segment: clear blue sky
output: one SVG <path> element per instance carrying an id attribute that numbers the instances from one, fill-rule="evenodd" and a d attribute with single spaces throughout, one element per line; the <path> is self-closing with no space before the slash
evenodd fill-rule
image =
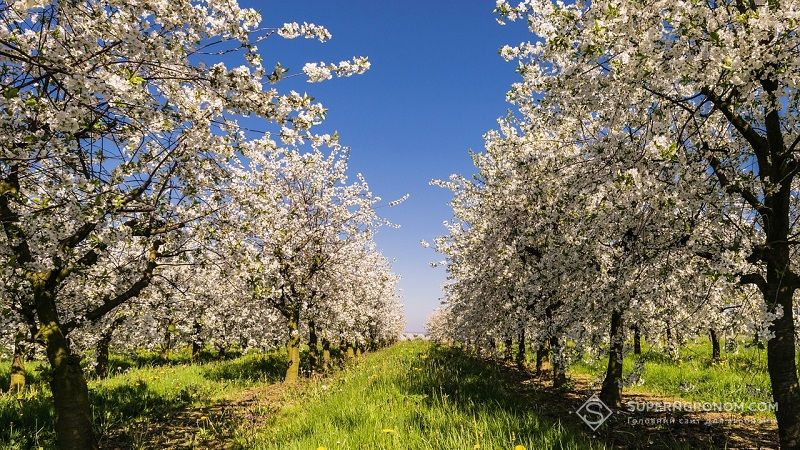
<path id="1" fill-rule="evenodd" d="M 434 269 L 428 264 L 442 256 L 420 246 L 420 239 L 431 240 L 445 231 L 441 222 L 451 217 L 448 192 L 428 185 L 431 179 L 448 177 L 451 173 L 473 173 L 468 149 L 482 150 L 482 134 L 496 126 L 496 119 L 506 112 L 505 93 L 513 82 L 518 80 L 514 64 L 503 61 L 497 53 L 502 45 L 519 43 L 529 36 L 521 24 L 498 25 L 493 14 L 494 1 L 461 0 L 333 1 L 265 1 L 243 0 L 242 5 L 258 9 L 262 13 L 264 26 L 278 26 L 286 21 L 311 22 L 327 26 L 334 38 L 325 44 L 311 40 L 271 40 L 259 46 L 266 64 L 277 61 L 295 72 L 306 62 L 320 61 L 333 62 L 362 55 L 370 57 L 372 68 L 365 75 L 315 84 L 289 79 L 282 87 L 308 92 L 330 109 L 323 130 L 338 130 L 343 144 L 352 148 L 350 171 L 363 173 L 375 194 L 388 201 L 409 193 L 411 199 L 396 208 L 380 210 L 383 216 L 400 225 L 400 229 L 381 229 L 377 239 L 381 250 L 392 260 L 394 269 L 403 278 L 400 284 L 405 305 L 408 331 L 423 331 L 426 318 L 439 303 L 446 274 L 442 268 Z"/>

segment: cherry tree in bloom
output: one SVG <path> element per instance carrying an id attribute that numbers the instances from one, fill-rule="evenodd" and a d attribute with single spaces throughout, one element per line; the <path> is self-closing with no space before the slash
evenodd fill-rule
<path id="1" fill-rule="evenodd" d="M 373 196 L 361 175 L 352 183 L 347 178 L 347 152 L 331 137 L 325 136 L 311 141 L 311 152 L 303 152 L 291 147 L 278 147 L 276 143 L 266 138 L 251 142 L 244 154 L 237 176 L 230 185 L 231 198 L 241 207 L 231 211 L 234 215 L 227 221 L 232 222 L 229 254 L 236 256 L 253 301 L 267 304 L 282 314 L 287 324 L 286 346 L 290 362 L 285 379 L 287 383 L 296 382 L 299 373 L 302 324 L 308 323 L 315 351 L 317 335 L 316 315 L 324 315 L 326 308 L 333 308 L 334 313 L 339 314 L 336 297 L 348 287 L 339 285 L 358 277 L 369 278 L 369 274 L 355 270 L 372 238 L 374 228 L 384 222 L 377 216 L 373 207 L 380 199 Z M 367 308 L 366 302 L 374 299 L 357 296 L 351 300 L 360 308 Z M 324 144 L 331 148 L 327 154 L 320 149 Z M 346 331 L 353 332 L 353 323 Z"/>
<path id="2" fill-rule="evenodd" d="M 3 298 L 21 319 L 28 319 L 37 341 L 44 343 L 53 373 L 50 383 L 55 404 L 57 442 L 61 448 L 94 448 L 87 386 L 77 357 L 70 348 L 69 333 L 87 323 L 96 323 L 144 291 L 165 262 L 180 258 L 193 235 L 192 228 L 219 210 L 218 183 L 230 178 L 227 163 L 247 139 L 234 120 L 237 115 L 250 115 L 279 128 L 286 141 L 309 139 L 312 127 L 323 119 L 325 110 L 307 95 L 292 92 L 282 93 L 271 86 L 285 76 L 286 68 L 265 69 L 258 45 L 272 37 L 328 39 L 331 33 L 315 24 L 292 24 L 262 29 L 257 11 L 240 8 L 235 1 L 160 1 L 150 2 L 93 0 L 86 2 L 17 1 L 0 4 L 0 102 L 3 110 L 0 167 L 0 216 L 2 220 Z M 369 65 L 361 58 L 329 69 L 344 76 L 363 72 Z M 309 81 L 318 81 L 319 76 L 312 73 Z"/>
<path id="3" fill-rule="evenodd" d="M 769 324 L 772 337 L 768 343 L 768 367 L 775 401 L 779 404 L 778 420 L 781 445 L 791 449 L 800 446 L 800 387 L 797 376 L 793 294 L 798 285 L 792 261 L 795 252 L 796 180 L 798 165 L 793 153 L 800 140 L 797 133 L 799 60 L 796 28 L 800 7 L 797 1 L 761 2 L 727 1 L 722 2 L 660 1 L 645 3 L 624 1 L 578 2 L 568 5 L 547 0 L 531 0 L 514 6 L 500 0 L 496 8 L 505 20 L 525 19 L 536 39 L 501 51 L 507 57 L 517 59 L 524 80 L 514 86 L 510 95 L 524 110 L 535 104 L 547 109 L 559 105 L 562 111 L 589 112 L 602 119 L 611 134 L 651 118 L 653 139 L 674 148 L 679 164 L 705 163 L 717 186 L 709 195 L 709 202 L 722 201 L 718 210 L 730 232 L 722 235 L 730 239 L 712 248 L 709 257 L 737 266 L 739 281 L 752 284 L 762 293 L 768 314 L 776 318 Z"/>

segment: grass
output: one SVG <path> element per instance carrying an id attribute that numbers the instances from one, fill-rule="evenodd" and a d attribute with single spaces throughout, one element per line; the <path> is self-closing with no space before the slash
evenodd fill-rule
<path id="1" fill-rule="evenodd" d="M 514 449 L 522 446 L 527 449 L 572 449 L 593 447 L 573 426 L 541 414 L 543 405 L 497 365 L 476 359 L 456 349 L 434 346 L 421 342 L 407 342 L 367 356 L 357 365 L 347 368 L 333 377 L 310 384 L 299 399 L 285 407 L 259 430 L 240 430 L 236 442 L 239 448 L 272 449 L 454 449 Z"/>
<path id="2" fill-rule="evenodd" d="M 217 355 L 208 354 L 193 364 L 187 354 L 179 353 L 164 362 L 156 353 L 146 352 L 112 358 L 110 378 L 89 381 L 96 431 L 102 445 L 109 448 L 200 448 L 232 444 L 237 448 L 274 449 L 575 449 L 647 447 L 657 448 L 711 448 L 757 444 L 771 446 L 769 432 L 757 429 L 737 431 L 701 426 L 630 426 L 627 419 L 649 417 L 619 412 L 593 434 L 573 413 L 589 394 L 587 388 L 558 390 L 545 388 L 550 382 L 457 349 L 413 340 L 370 353 L 326 378 L 306 378 L 295 388 L 272 384 L 281 379 L 287 362 L 283 352 Z M 712 364 L 708 342 L 700 340 L 681 347 L 681 358 L 674 362 L 656 350 L 647 348 L 641 357 L 628 356 L 624 363 L 625 375 L 637 374 L 639 382 L 625 389 L 624 394 L 640 393 L 645 399 L 660 395 L 694 401 L 770 401 L 765 350 L 740 346 L 738 353 L 723 353 L 722 361 Z M 0 449 L 52 448 L 53 444 L 53 416 L 46 364 L 28 363 L 28 388 L 21 399 L 0 393 Z M 569 368 L 572 376 L 600 380 L 605 368 L 605 357 L 595 361 L 586 357 Z M 9 362 L 0 360 L 0 384 L 9 384 Z"/>
<path id="3" fill-rule="evenodd" d="M 637 357 L 631 353 L 626 356 L 623 362 L 623 378 L 629 380 L 629 385 L 624 388 L 623 393 L 653 393 L 671 397 L 676 397 L 691 401 L 744 402 L 772 402 L 770 383 L 767 372 L 766 351 L 754 346 L 739 345 L 737 353 L 722 352 L 722 359 L 718 362 L 712 361 L 710 344 L 705 340 L 696 340 L 688 343 L 681 348 L 679 359 L 675 361 L 655 349 L 644 347 L 642 355 Z M 604 375 L 607 362 L 607 358 L 593 359 L 585 358 L 573 364 L 569 369 L 572 374 L 588 376 L 601 380 Z M 758 416 L 775 416 L 770 412 L 752 412 Z"/>
<path id="4" fill-rule="evenodd" d="M 112 361 L 112 371 L 116 374 L 104 380 L 90 380 L 89 385 L 95 428 L 101 442 L 113 433 L 127 437 L 129 441 L 135 438 L 133 431 L 141 424 L 163 419 L 170 414 L 189 407 L 210 404 L 234 395 L 254 385 L 274 382 L 282 378 L 286 363 L 283 351 L 274 353 L 238 355 L 231 359 L 194 364 L 180 355 L 163 365 L 156 359 L 149 359 L 143 355 L 125 358 L 117 356 Z M 45 382 L 46 372 L 41 363 L 28 363 L 28 388 L 20 399 L 7 394 L 0 394 L 0 449 L 51 448 L 54 442 L 52 396 Z M 9 363 L 0 360 L 0 382 L 7 387 L 9 376 Z"/>

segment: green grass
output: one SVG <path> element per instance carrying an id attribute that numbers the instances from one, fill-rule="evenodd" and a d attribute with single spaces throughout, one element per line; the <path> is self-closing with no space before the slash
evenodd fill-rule
<path id="1" fill-rule="evenodd" d="M 579 406 L 588 394 L 543 388 L 550 383 L 545 379 L 532 380 L 530 375 L 453 348 L 413 340 L 368 354 L 326 378 L 305 379 L 297 388 L 248 391 L 281 380 L 286 363 L 284 352 L 216 355 L 209 353 L 194 364 L 185 352 L 174 353 L 167 362 L 152 352 L 112 357 L 110 378 L 89 381 L 95 427 L 102 444 L 132 448 L 158 448 L 150 439 L 165 429 L 185 433 L 167 419 L 185 411 L 204 418 L 207 411 L 223 406 L 243 409 L 244 416 L 228 415 L 188 430 L 203 435 L 200 447 L 233 439 L 237 448 L 276 449 L 516 449 L 561 449 L 649 447 L 668 448 L 715 448 L 729 437 L 719 428 L 711 440 L 709 428 L 681 429 L 677 436 L 671 427 L 634 427 L 626 424 L 626 414 L 614 415 L 594 434 L 570 412 Z M 677 363 L 656 350 L 646 348 L 642 357 L 641 383 L 625 388 L 624 393 L 639 393 L 651 397 L 657 394 L 693 401 L 771 401 L 764 349 L 740 346 L 738 354 L 723 353 L 723 360 L 712 365 L 709 344 L 701 340 L 684 345 Z M 52 448 L 53 444 L 53 416 L 46 363 L 28 363 L 28 388 L 21 399 L 0 393 L 0 449 Z M 605 357 L 593 362 L 587 358 L 570 366 L 572 375 L 600 379 L 605 369 Z M 0 381 L 5 387 L 9 380 L 9 361 L 0 361 Z M 239 406 L 232 406 L 255 391 L 262 402 Z M 637 361 L 630 354 L 624 362 L 625 376 L 632 372 Z M 154 433 L 152 424 L 163 427 Z M 255 418 L 240 421 L 237 416 Z"/>
<path id="2" fill-rule="evenodd" d="M 639 359 L 638 381 L 623 389 L 623 397 L 626 392 L 652 393 L 695 401 L 771 402 L 772 398 L 769 378 L 767 372 L 766 351 L 757 347 L 740 345 L 736 353 L 722 352 L 722 361 L 712 362 L 710 345 L 707 340 L 700 339 L 688 343 L 680 349 L 679 361 L 674 361 L 655 349 L 645 347 L 641 356 L 637 357 L 630 352 L 623 361 L 623 378 L 628 378 L 633 371 Z M 585 359 L 575 362 L 570 368 L 571 373 L 599 378 L 604 375 L 607 362 L 605 357 L 598 360 Z M 753 415 L 772 416 L 771 412 L 757 412 Z"/>
<path id="3" fill-rule="evenodd" d="M 408 342 L 368 355 L 356 366 L 349 367 L 333 377 L 310 384 L 299 399 L 283 409 L 260 430 L 240 430 L 236 443 L 242 448 L 273 449 L 352 449 L 359 448 L 384 449 L 514 449 L 518 444 L 530 449 L 556 449 L 593 448 L 578 432 L 558 420 L 546 418 L 541 411 L 548 405 L 539 403 L 532 393 L 496 365 L 474 358 L 456 349 L 433 346 L 419 342 Z"/>
<path id="4" fill-rule="evenodd" d="M 112 372 L 124 371 L 103 380 L 89 380 L 89 387 L 96 431 L 101 441 L 113 431 L 124 434 L 138 424 L 162 419 L 172 413 L 191 406 L 210 404 L 259 384 L 274 382 L 282 378 L 286 362 L 283 352 L 265 354 L 249 354 L 226 360 L 192 364 L 187 360 L 176 358 L 165 365 L 159 365 L 156 359 L 115 357 L 112 361 Z M 47 372 L 41 363 L 28 363 L 28 388 L 21 399 L 5 394 L 0 395 L 0 449 L 50 448 L 54 443 L 52 397 L 45 381 Z M 9 362 L 0 361 L 0 381 L 7 387 Z"/>

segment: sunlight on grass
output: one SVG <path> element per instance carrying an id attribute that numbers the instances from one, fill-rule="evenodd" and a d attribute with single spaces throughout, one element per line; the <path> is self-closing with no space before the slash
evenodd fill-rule
<path id="1" fill-rule="evenodd" d="M 496 366 L 483 364 L 454 349 L 436 347 L 427 343 L 411 342 L 402 344 L 368 356 L 359 364 L 345 370 L 331 379 L 321 381 L 308 388 L 303 397 L 284 409 L 263 428 L 254 433 L 250 430 L 240 430 L 237 443 L 240 448 L 277 449 L 341 449 L 356 448 L 439 449 L 592 448 L 589 444 L 559 422 L 542 418 L 538 413 L 539 407 L 519 394 Z"/>
<path id="2" fill-rule="evenodd" d="M 155 359 L 144 359 L 138 356 L 113 358 L 124 370 L 104 380 L 89 380 L 89 386 L 95 427 L 101 439 L 113 431 L 125 433 L 131 425 L 161 419 L 172 413 L 191 406 L 206 405 L 235 395 L 254 385 L 275 382 L 281 378 L 285 365 L 283 351 L 266 354 L 249 354 L 230 359 L 193 365 L 190 360 L 179 355 L 167 364 L 160 365 Z M 9 395 L 0 395 L 0 423 L 10 425 L 0 428 L 0 449 L 51 448 L 54 443 L 52 397 L 49 387 L 44 381 L 45 365 L 38 362 L 28 363 L 28 386 L 21 400 Z M 0 360 L 0 382 L 8 384 L 8 364 Z"/>
<path id="3" fill-rule="evenodd" d="M 672 361 L 664 354 L 654 349 L 644 348 L 641 356 L 637 358 L 631 353 L 626 356 L 623 366 L 624 370 L 623 379 L 628 378 L 634 371 L 637 359 L 643 361 L 643 368 L 635 378 L 638 381 L 625 388 L 624 393 L 653 393 L 695 401 L 772 402 L 772 397 L 769 379 L 766 369 L 766 351 L 755 346 L 740 345 L 735 353 L 722 353 L 721 362 L 713 362 L 711 358 L 711 348 L 707 341 L 700 339 L 688 343 L 683 347 L 678 361 Z M 587 358 L 576 362 L 570 368 L 571 373 L 579 375 L 588 375 L 600 380 L 606 369 L 606 359 L 591 360 Z M 748 414 L 768 416 L 775 416 L 770 412 L 753 412 Z"/>

